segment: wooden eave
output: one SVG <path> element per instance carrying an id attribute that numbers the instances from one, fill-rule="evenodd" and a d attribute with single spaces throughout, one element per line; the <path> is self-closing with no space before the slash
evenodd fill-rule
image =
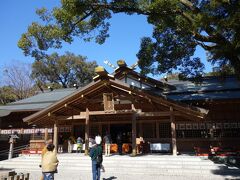
<path id="1" fill-rule="evenodd" d="M 57 102 L 42 110 L 23 119 L 24 122 L 28 122 L 30 124 L 38 122 L 42 124 L 46 123 L 47 124 L 51 124 L 55 121 L 57 116 L 64 116 L 67 114 L 68 110 L 72 111 L 72 115 L 74 114 L 78 114 L 85 111 L 89 103 L 88 97 L 94 96 L 98 96 L 102 93 L 106 91 L 106 88 L 110 92 L 117 91 L 117 93 L 124 93 L 125 95 L 129 95 L 129 100 L 131 96 L 141 99 L 143 99 L 147 102 L 153 102 L 161 105 L 167 107 L 168 110 L 172 106 L 174 110 L 184 114 L 184 115 L 193 117 L 202 118 L 207 114 L 207 110 L 200 111 L 200 109 L 195 107 L 169 100 L 162 97 L 150 95 L 142 90 L 134 89 L 129 85 L 119 80 L 108 78 L 110 79 L 100 80 L 100 79 L 95 82 L 93 82 L 79 90 Z M 100 110 L 93 112 L 90 111 L 90 115 L 97 115 L 112 114 L 123 113 L 119 111 L 109 112 L 105 112 Z M 127 111 L 125 113 L 132 113 Z"/>
<path id="2" fill-rule="evenodd" d="M 70 103 L 84 98 L 84 93 L 89 93 L 104 85 L 105 82 L 99 80 L 95 82 L 92 82 L 84 87 L 80 89 L 72 94 L 55 103 L 44 109 L 34 114 L 23 119 L 24 122 L 28 122 L 35 118 L 42 117 L 40 116 L 45 115 L 54 110 L 56 111 L 58 109 L 62 107 L 66 104 L 70 104 Z"/>
<path id="3" fill-rule="evenodd" d="M 192 106 L 182 103 L 178 102 L 162 97 L 158 96 L 154 96 L 144 92 L 144 91 L 136 89 L 132 89 L 129 85 L 118 80 L 113 80 L 115 81 L 110 80 L 111 84 L 115 85 L 119 85 L 122 88 L 132 92 L 138 95 L 142 95 L 141 96 L 152 100 L 159 104 L 164 105 L 170 107 L 171 105 L 174 109 L 179 111 L 185 114 L 192 115 L 202 118 L 204 118 L 205 114 L 206 116 L 208 112 L 209 111 L 205 109 Z"/>

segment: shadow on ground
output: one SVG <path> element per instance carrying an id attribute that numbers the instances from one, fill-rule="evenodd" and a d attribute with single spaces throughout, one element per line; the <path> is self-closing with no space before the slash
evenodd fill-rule
<path id="1" fill-rule="evenodd" d="M 117 179 L 117 177 L 113 176 L 112 176 L 108 178 L 103 178 L 103 180 L 110 180 Z"/>
<path id="2" fill-rule="evenodd" d="M 240 157 L 236 156 L 229 156 L 225 157 L 217 156 L 213 156 L 208 158 L 216 164 L 220 164 L 225 165 L 216 170 L 212 170 L 212 173 L 218 175 L 224 176 L 228 176 L 237 177 L 235 178 L 240 179 Z"/>

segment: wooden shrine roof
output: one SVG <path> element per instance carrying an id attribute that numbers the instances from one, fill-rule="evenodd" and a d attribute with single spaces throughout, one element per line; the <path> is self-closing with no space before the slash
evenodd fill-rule
<path id="1" fill-rule="evenodd" d="M 169 112 L 170 106 L 176 111 L 181 114 L 192 117 L 203 118 L 208 112 L 207 110 L 191 106 L 181 103 L 173 101 L 161 96 L 152 95 L 148 93 L 143 90 L 135 88 L 121 81 L 116 79 L 112 76 L 105 73 L 98 76 L 94 79 L 95 81 L 82 88 L 77 90 L 71 94 L 58 101 L 44 109 L 23 119 L 24 121 L 30 124 L 40 124 L 44 125 L 49 124 L 54 124 L 55 118 L 63 116 L 70 116 L 77 115 L 81 116 L 85 112 L 87 107 L 89 110 L 91 115 L 100 115 L 109 114 L 109 112 L 104 112 L 102 98 L 102 93 L 112 93 L 115 100 L 116 99 L 121 99 L 121 101 L 129 101 L 136 105 L 136 107 L 140 106 L 147 109 L 148 104 L 152 104 L 153 108 L 155 104 L 160 107 L 159 111 Z M 122 113 L 125 111 L 120 110 L 111 113 Z M 131 109 L 129 109 L 124 112 L 127 113 L 131 113 Z M 130 104 L 126 104 L 122 107 L 126 107 Z M 121 105 L 115 105 L 120 107 Z"/>

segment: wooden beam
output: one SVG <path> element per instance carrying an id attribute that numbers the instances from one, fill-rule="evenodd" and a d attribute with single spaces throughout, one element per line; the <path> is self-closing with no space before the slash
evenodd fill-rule
<path id="1" fill-rule="evenodd" d="M 86 113 L 85 112 L 81 112 L 80 115 L 66 116 L 58 116 L 58 119 L 61 120 L 69 120 L 82 119 L 86 119 Z"/>
<path id="2" fill-rule="evenodd" d="M 173 107 L 171 105 L 170 108 L 170 113 L 171 111 L 170 115 L 171 127 L 172 143 L 172 152 L 175 157 L 177 155 L 177 151 L 176 136 L 176 128 L 175 119 L 173 111 Z"/>
<path id="3" fill-rule="evenodd" d="M 103 111 L 89 111 L 89 115 L 99 115 L 122 114 L 127 114 L 136 112 L 137 115 L 141 117 L 147 116 L 146 117 L 156 116 L 160 117 L 164 116 L 170 116 L 170 111 L 154 112 L 142 112 L 141 109 L 135 109 L 134 104 L 132 104 L 132 109 L 130 110 L 117 110 L 109 112 Z M 86 117 L 86 112 L 80 112 L 80 115 L 66 116 L 58 116 L 58 119 L 61 120 L 68 120 L 81 119 L 85 119 Z M 176 113 L 178 116 L 179 114 L 180 113 Z M 175 111 L 174 113 L 175 115 Z"/>
<path id="4" fill-rule="evenodd" d="M 59 121 L 55 120 L 54 127 L 54 133 L 53 144 L 55 145 L 55 149 L 57 153 L 58 145 L 58 122 Z"/>
<path id="5" fill-rule="evenodd" d="M 155 122 L 156 126 L 156 135 L 157 139 L 161 138 L 159 136 L 159 122 L 157 121 Z"/>
<path id="6" fill-rule="evenodd" d="M 147 116 L 170 116 L 170 111 L 163 111 L 161 112 L 141 112 L 137 114 L 140 116 L 144 116 L 142 117 Z"/>
<path id="7" fill-rule="evenodd" d="M 143 136 L 143 132 L 142 125 L 142 121 L 138 121 L 139 125 L 139 133 L 142 138 Z"/>
<path id="8" fill-rule="evenodd" d="M 44 137 L 45 143 L 48 139 L 48 128 L 45 128 L 45 132 Z"/>
<path id="9" fill-rule="evenodd" d="M 78 108 L 72 105 L 66 104 L 63 106 L 70 109 L 80 112 L 81 112 L 81 109 Z"/>
<path id="10" fill-rule="evenodd" d="M 85 155 L 88 155 L 89 150 L 88 152 L 89 146 L 89 125 L 90 127 L 89 122 L 90 124 L 89 120 L 90 122 L 89 115 L 89 110 L 90 109 L 86 108 L 86 113 L 85 128 Z"/>
<path id="11" fill-rule="evenodd" d="M 136 114 L 134 114 L 136 113 L 132 114 L 132 156 L 136 156 Z"/>

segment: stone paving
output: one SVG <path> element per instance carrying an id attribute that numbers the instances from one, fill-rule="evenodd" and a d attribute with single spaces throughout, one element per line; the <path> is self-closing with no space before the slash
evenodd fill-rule
<path id="1" fill-rule="evenodd" d="M 160 175 L 152 175 L 136 174 L 126 175 L 123 173 L 118 172 L 109 174 L 106 171 L 105 173 L 101 173 L 101 180 L 150 180 L 225 180 L 236 179 L 240 180 L 240 177 L 231 176 L 227 175 L 228 176 L 217 175 L 209 177 L 210 176 L 204 175 L 190 175 L 192 174 L 186 175 L 177 175 L 179 176 L 164 175 L 158 174 Z M 87 171 L 83 172 L 60 172 L 56 174 L 55 175 L 55 180 L 90 180 L 92 179 L 91 172 L 85 172 Z M 31 180 L 39 180 L 41 175 L 41 174 L 40 170 L 39 172 L 31 172 L 30 177 Z"/>
<path id="2" fill-rule="evenodd" d="M 203 159 L 199 157 L 187 156 L 179 156 L 175 157 L 170 155 L 149 155 L 138 157 L 134 157 L 114 155 L 114 156 L 104 158 L 104 163 L 106 171 L 101 173 L 101 180 L 176 180 L 221 180 L 240 179 L 240 170 L 236 169 L 232 171 L 223 165 L 215 164 L 207 159 Z M 59 172 L 55 176 L 55 180 L 92 180 L 91 167 L 91 161 L 89 157 L 77 154 L 59 154 L 58 157 L 61 163 L 58 168 Z M 39 180 L 41 175 L 41 168 L 38 167 L 40 160 L 40 156 L 32 156 L 30 157 L 26 156 L 13 159 L 10 161 L 0 162 L 0 169 L 2 166 L 9 167 L 15 167 L 16 172 L 26 173 L 30 173 L 30 180 Z"/>

